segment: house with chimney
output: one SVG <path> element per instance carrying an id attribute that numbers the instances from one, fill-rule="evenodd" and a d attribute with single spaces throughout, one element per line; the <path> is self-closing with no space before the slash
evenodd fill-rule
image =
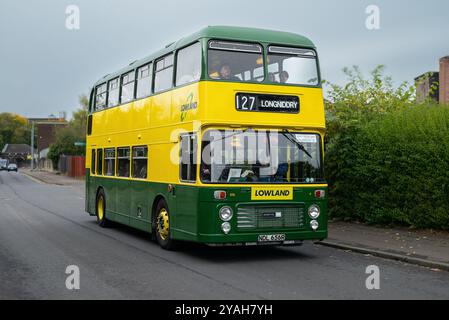
<path id="1" fill-rule="evenodd" d="M 416 89 L 417 97 L 417 102 L 421 103 L 429 99 L 433 100 L 438 103 L 443 104 L 449 104 L 449 55 L 440 59 L 439 64 L 439 72 L 428 72 L 415 78 Z"/>

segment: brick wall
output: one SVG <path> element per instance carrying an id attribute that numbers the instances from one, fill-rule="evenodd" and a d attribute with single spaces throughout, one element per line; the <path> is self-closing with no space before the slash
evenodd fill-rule
<path id="1" fill-rule="evenodd" d="M 37 142 L 37 147 L 39 151 L 40 151 L 49 147 L 51 143 L 53 143 L 55 139 L 55 127 L 54 125 L 44 124 L 37 124 L 37 133 L 38 137 Z"/>
<path id="2" fill-rule="evenodd" d="M 448 104 L 449 102 L 449 56 L 446 57 L 442 58 L 441 57 L 440 61 L 439 84 L 440 82 L 439 95 L 440 95 L 439 99 L 440 103 L 444 103 Z"/>

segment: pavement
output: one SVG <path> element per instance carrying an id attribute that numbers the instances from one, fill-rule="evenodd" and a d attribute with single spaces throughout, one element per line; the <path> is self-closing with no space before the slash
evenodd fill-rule
<path id="1" fill-rule="evenodd" d="M 449 271 L 449 232 L 429 230 L 419 230 L 407 228 L 390 228 L 366 225 L 359 223 L 353 223 L 337 221 L 329 221 L 329 237 L 321 243 L 322 245 L 374 255 L 385 258 L 403 261 L 428 267 L 438 269 Z"/>
<path id="2" fill-rule="evenodd" d="M 162 250 L 147 234 L 128 227 L 116 225 L 110 228 L 99 228 L 95 218 L 84 213 L 84 185 L 78 181 L 70 185 L 47 183 L 30 177 L 25 170 L 14 173 L 0 172 L 0 299 L 224 299 L 430 299 L 449 299 L 449 272 L 404 262 L 308 242 L 299 247 L 247 247 L 213 248 L 196 244 L 184 244 L 180 250 L 173 252 Z M 76 265 L 80 271 L 80 290 L 70 290 L 66 288 L 66 267 Z M 365 286 L 368 278 L 367 268 L 372 265 L 377 266 L 380 272 L 380 290 L 370 290 Z M 339 232 L 351 240 L 346 224 L 340 224 L 341 228 Z M 329 240 L 333 240 L 337 224 L 331 223 Z M 374 228 L 356 225 L 361 228 L 356 233 L 366 233 Z M 396 234 L 387 234 L 387 239 L 396 240 Z M 406 235 L 408 231 L 404 230 L 400 234 L 402 243 Z M 364 245 L 376 243 L 376 237 Z"/>
<path id="3" fill-rule="evenodd" d="M 84 184 L 84 178 L 75 179 L 58 173 L 41 170 L 37 169 L 21 168 L 20 171 L 21 173 L 26 175 L 29 177 L 42 183 L 58 185 L 63 186 L 76 186 L 76 185 L 80 186 Z"/>

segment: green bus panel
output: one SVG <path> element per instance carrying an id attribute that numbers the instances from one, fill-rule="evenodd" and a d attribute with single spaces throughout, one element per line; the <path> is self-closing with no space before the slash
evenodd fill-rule
<path id="1" fill-rule="evenodd" d="M 317 189 L 324 189 L 327 193 L 327 188 L 321 188 L 300 186 L 294 189 L 293 200 L 283 201 L 251 201 L 251 187 L 203 187 L 183 185 L 175 185 L 173 192 L 168 192 L 168 184 L 139 181 L 86 176 L 86 193 L 88 197 L 87 210 L 91 215 L 95 215 L 96 192 L 100 187 L 104 189 L 106 200 L 106 215 L 108 219 L 151 233 L 152 214 L 159 199 L 165 199 L 169 208 L 171 234 L 173 239 L 207 243 L 236 243 L 256 242 L 259 234 L 286 234 L 286 240 L 319 240 L 327 238 L 327 199 L 316 199 L 313 192 Z M 257 207 L 282 208 L 282 210 L 302 210 L 301 227 L 292 228 L 278 227 L 256 227 L 250 230 L 242 230 L 237 223 L 237 213 L 242 208 L 255 208 Z M 224 234 L 221 229 L 222 222 L 219 217 L 219 209 L 225 205 L 231 207 L 234 213 L 229 234 Z M 321 214 L 317 220 L 320 226 L 317 231 L 313 231 L 310 226 L 310 218 L 307 213 L 307 208 L 314 203 L 320 206 Z M 225 191 L 228 197 L 224 200 L 214 200 L 214 193 L 217 189 Z"/>

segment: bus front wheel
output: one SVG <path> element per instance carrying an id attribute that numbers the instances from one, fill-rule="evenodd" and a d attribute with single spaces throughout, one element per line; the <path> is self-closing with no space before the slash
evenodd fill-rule
<path id="1" fill-rule="evenodd" d="M 105 195 L 103 189 L 100 189 L 97 196 L 96 203 L 96 211 L 97 221 L 100 227 L 108 227 L 109 225 L 109 221 L 106 217 L 106 200 Z"/>
<path id="2" fill-rule="evenodd" d="M 157 241 L 162 248 L 166 250 L 172 250 L 175 248 L 176 242 L 171 238 L 169 212 L 168 207 L 165 200 L 160 200 L 156 208 L 155 215 L 155 229 L 156 237 Z"/>

